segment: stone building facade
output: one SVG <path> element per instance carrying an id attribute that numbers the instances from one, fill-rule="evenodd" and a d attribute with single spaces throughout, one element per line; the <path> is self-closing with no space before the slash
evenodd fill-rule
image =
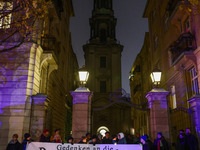
<path id="1" fill-rule="evenodd" d="M 199 85 L 200 78 L 199 77 L 199 56 L 200 42 L 199 31 L 200 17 L 198 12 L 199 6 L 191 5 L 188 1 L 170 0 L 163 1 L 155 0 L 148 0 L 146 6 L 143 17 L 148 18 L 149 28 L 149 32 L 145 39 L 144 45 L 131 70 L 132 76 L 130 81 L 132 102 L 140 98 L 139 103 L 142 104 L 145 100 L 145 94 L 153 88 L 150 79 L 150 73 L 156 65 L 162 72 L 161 87 L 170 92 L 168 99 L 168 106 L 170 133 L 171 142 L 175 142 L 180 129 L 191 128 L 193 133 L 199 134 L 199 124 L 198 113 L 196 109 L 198 105 Z M 144 77 L 139 83 L 141 88 L 135 89 L 137 83 L 133 83 L 136 79 L 134 73 L 136 72 L 141 78 Z M 139 71 L 135 70 L 137 65 L 142 66 Z M 136 125 L 135 127 L 137 132 L 143 133 Z M 144 133 L 148 133 L 148 129 L 145 129 Z M 148 114 L 147 117 L 143 120 L 148 120 Z M 142 118 L 138 116 L 140 121 Z M 140 94 L 136 95 L 138 91 Z M 192 102 L 193 98 L 196 99 Z"/>
<path id="2" fill-rule="evenodd" d="M 90 74 L 88 81 L 87 87 L 93 92 L 92 103 L 92 130 L 91 128 L 93 134 L 99 134 L 100 131 L 109 131 L 113 134 L 116 134 L 120 132 L 129 132 L 130 128 L 130 112 L 130 107 L 121 103 L 111 103 L 113 102 L 122 95 L 121 82 L 121 54 L 124 47 L 120 44 L 119 44 L 116 38 L 115 32 L 117 20 L 114 15 L 112 0 L 94 0 L 94 7 L 92 12 L 92 16 L 89 20 L 90 24 L 90 33 L 91 31 L 89 42 L 83 46 L 85 57 L 85 64 Z"/>
<path id="3" fill-rule="evenodd" d="M 149 74 L 151 73 L 151 63 L 148 53 L 149 55 L 149 33 L 145 33 L 144 43 L 140 53 L 138 54 L 132 67 L 130 72 L 131 74 L 130 78 L 129 76 L 130 83 L 131 101 L 132 103 L 137 105 L 141 110 L 139 109 L 132 108 L 131 115 L 131 119 L 133 120 L 134 124 L 134 129 L 135 134 L 138 133 L 141 135 L 148 134 L 148 136 L 150 132 L 149 125 L 149 112 L 145 109 L 148 109 L 148 103 L 146 98 L 145 97 L 146 94 L 150 91 L 151 87 L 151 83 L 150 79 L 148 75 Z"/>
<path id="4" fill-rule="evenodd" d="M 0 149 L 6 149 L 4 148 L 15 132 L 19 135 L 19 140 L 21 143 L 24 133 L 29 133 L 36 142 L 42 133 L 43 129 L 48 128 L 53 135 L 55 129 L 60 128 L 62 137 L 70 134 L 71 128 L 70 126 L 66 126 L 66 122 L 71 122 L 71 115 L 72 99 L 69 92 L 76 88 L 77 72 L 79 68 L 75 53 L 73 51 L 71 43 L 71 36 L 69 31 L 70 17 L 74 16 L 72 1 L 70 0 L 58 0 L 53 2 L 53 7 L 49 8 L 48 16 L 43 20 L 38 21 L 39 30 L 38 30 L 37 34 L 32 33 L 33 41 L 26 41 L 19 47 L 10 51 L 1 54 L 0 65 L 0 71 L 1 75 L 0 82 Z"/>

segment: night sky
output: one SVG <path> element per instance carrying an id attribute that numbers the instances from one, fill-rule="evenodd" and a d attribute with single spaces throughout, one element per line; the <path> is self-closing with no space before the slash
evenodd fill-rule
<path id="1" fill-rule="evenodd" d="M 148 20 L 142 17 L 147 0 L 113 0 L 113 6 L 115 17 L 117 18 L 116 35 L 117 40 L 125 47 L 122 53 L 122 88 L 128 93 L 130 93 L 129 78 L 131 68 L 137 55 L 141 49 L 143 44 L 145 32 L 149 31 L 148 30 Z M 72 41 L 73 49 L 77 56 L 79 67 L 82 67 L 85 63 L 84 57 L 84 53 L 82 47 L 89 40 L 90 36 L 90 32 L 89 19 L 92 15 L 93 4 L 93 0 L 72 0 L 74 8 L 75 16 L 71 20 L 71 26 L 70 28 L 72 36 Z"/>

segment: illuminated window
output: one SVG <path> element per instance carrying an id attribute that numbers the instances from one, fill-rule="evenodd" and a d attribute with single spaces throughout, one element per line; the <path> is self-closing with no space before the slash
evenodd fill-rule
<path id="1" fill-rule="evenodd" d="M 176 101 L 176 96 L 175 85 L 174 85 L 172 86 L 171 87 L 171 105 L 174 110 L 177 106 Z"/>
<path id="2" fill-rule="evenodd" d="M 190 71 L 191 81 L 193 94 L 199 94 L 199 90 L 198 81 L 196 69 L 193 67 Z"/>
<path id="3" fill-rule="evenodd" d="M 12 14 L 11 12 L 13 8 L 13 4 L 10 2 L 0 2 L 0 28 L 4 28 L 4 29 L 6 28 L 10 28 Z"/>

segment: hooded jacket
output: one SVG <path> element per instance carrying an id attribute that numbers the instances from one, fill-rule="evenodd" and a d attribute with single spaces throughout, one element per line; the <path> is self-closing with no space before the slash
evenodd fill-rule
<path id="1" fill-rule="evenodd" d="M 119 138 L 118 143 L 119 144 L 127 144 L 126 140 L 123 133 L 119 133 L 118 136 L 118 140 Z"/>

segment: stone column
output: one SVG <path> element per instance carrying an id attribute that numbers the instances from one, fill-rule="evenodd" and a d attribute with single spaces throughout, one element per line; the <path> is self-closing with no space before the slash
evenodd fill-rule
<path id="1" fill-rule="evenodd" d="M 146 96 L 146 97 L 148 100 L 150 111 L 150 131 L 152 139 L 156 139 L 157 137 L 157 132 L 162 132 L 163 136 L 169 141 L 170 132 L 169 125 L 168 113 L 167 98 L 166 96 L 170 93 L 169 92 L 164 90 L 165 89 L 153 89 L 153 90 L 149 92 Z"/>
<path id="2" fill-rule="evenodd" d="M 74 91 L 71 92 L 71 94 L 73 97 L 73 106 L 72 123 L 72 136 L 74 139 L 74 143 L 79 142 L 80 138 L 88 132 L 91 132 L 91 98 L 93 94 L 93 93 L 88 90 L 90 89 L 84 88 L 79 88 Z"/>
<path id="3" fill-rule="evenodd" d="M 193 108 L 194 114 L 195 126 L 196 132 L 199 138 L 200 134 L 200 95 L 196 95 L 194 96 L 190 99 L 188 101 L 191 105 L 192 110 Z"/>
<path id="4" fill-rule="evenodd" d="M 30 116 L 31 121 L 30 132 L 32 133 L 30 133 L 32 137 L 35 141 L 38 141 L 40 136 L 42 133 L 44 129 L 45 121 L 45 111 L 48 104 L 49 103 L 45 101 L 47 97 L 47 95 L 39 93 L 33 96 L 32 97 L 32 105 L 31 118 Z"/>

